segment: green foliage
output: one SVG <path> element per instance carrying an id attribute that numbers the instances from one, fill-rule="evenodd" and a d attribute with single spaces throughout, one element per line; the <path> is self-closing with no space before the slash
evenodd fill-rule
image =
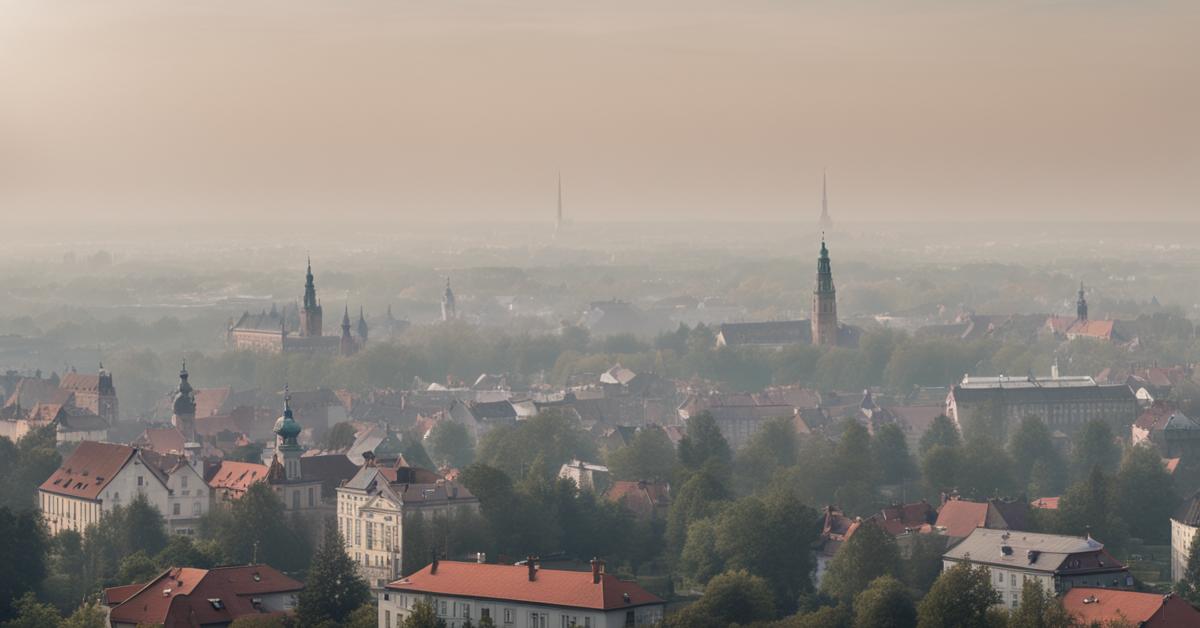
<path id="1" fill-rule="evenodd" d="M 544 411 L 529 419 L 513 425 L 494 428 L 481 438 L 477 458 L 478 462 L 499 469 L 512 478 L 523 478 L 528 471 L 535 470 L 546 479 L 556 476 L 561 465 L 572 459 L 595 460 L 597 452 L 593 443 L 586 433 L 566 415 L 557 411 Z"/>
<path id="2" fill-rule="evenodd" d="M 104 608 L 95 600 L 89 600 L 79 607 L 60 624 L 60 628 L 108 628 L 107 614 Z"/>
<path id="3" fill-rule="evenodd" d="M 837 606 L 824 606 L 808 612 L 790 616 L 772 625 L 778 628 L 852 628 L 852 610 L 850 606 L 845 604 Z"/>
<path id="4" fill-rule="evenodd" d="M 905 435 L 899 425 L 892 423 L 888 423 L 877 429 L 871 441 L 871 449 L 874 461 L 874 465 L 882 482 L 889 484 L 898 484 L 912 478 L 915 474 L 915 464 L 909 451 Z"/>
<path id="5" fill-rule="evenodd" d="M 662 429 L 654 427 L 646 427 L 639 430 L 629 444 L 610 453 L 607 460 L 609 469 L 614 479 L 633 481 L 641 480 L 656 481 L 669 481 L 677 463 L 675 447 Z"/>
<path id="6" fill-rule="evenodd" d="M 1062 605 L 1059 599 L 1035 580 L 1024 580 L 1019 606 L 1009 615 L 1009 625 L 1024 628 L 1068 628 L 1079 624 Z"/>
<path id="7" fill-rule="evenodd" d="M 892 576 L 882 576 L 870 582 L 867 588 L 855 596 L 853 606 L 856 626 L 876 628 L 915 628 L 917 621 L 917 614 L 915 604 L 902 583 Z"/>
<path id="8" fill-rule="evenodd" d="M 821 584 L 822 592 L 841 601 L 850 602 L 874 580 L 883 576 L 897 576 L 900 572 L 900 555 L 895 539 L 879 526 L 865 521 L 843 544 L 835 555 Z"/>
<path id="9" fill-rule="evenodd" d="M 19 511 L 35 507 L 36 488 L 59 467 L 62 459 L 56 448 L 57 433 L 55 425 L 48 426 L 27 432 L 15 443 L 4 437 L 0 437 L 0 507 L 7 507 L 15 511 Z"/>
<path id="10" fill-rule="evenodd" d="M 321 444 L 324 449 L 332 451 L 336 451 L 350 448 L 354 444 L 356 437 L 356 430 L 353 424 L 347 420 L 333 425 L 326 434 Z"/>
<path id="11" fill-rule="evenodd" d="M 321 546 L 315 553 L 305 581 L 305 587 L 299 595 L 297 613 L 301 626 L 315 626 L 325 622 L 340 624 L 346 621 L 358 608 L 369 602 L 370 594 L 367 584 L 358 576 L 354 562 L 345 552 L 344 539 L 334 526 L 326 526 Z"/>
<path id="12" fill-rule="evenodd" d="M 291 618 L 272 615 L 267 616 L 253 615 L 245 615 L 231 622 L 230 628 L 291 628 L 294 624 Z"/>
<path id="13" fill-rule="evenodd" d="M 255 483 L 227 509 L 215 508 L 203 519 L 200 526 L 202 537 L 215 542 L 224 551 L 224 558 L 233 563 L 244 564 L 254 561 L 270 564 L 284 571 L 298 571 L 306 568 L 312 551 L 307 540 L 304 522 L 295 516 L 289 516 L 282 501 L 266 483 Z"/>
<path id="14" fill-rule="evenodd" d="M 1051 439 L 1050 431 L 1041 418 L 1034 416 L 1026 416 L 1022 420 L 1009 443 L 1008 451 L 1013 463 L 1013 468 L 1017 487 L 1026 491 L 1026 495 L 1032 498 L 1061 495 L 1066 485 L 1066 465 Z"/>
<path id="15" fill-rule="evenodd" d="M 954 447 L 938 444 L 931 447 L 924 455 L 921 462 L 922 476 L 928 495 L 932 498 L 936 498 L 940 492 L 947 491 L 956 488 L 958 484 L 959 470 L 963 463 L 960 447 Z"/>
<path id="16" fill-rule="evenodd" d="M 776 608 L 771 589 L 767 581 L 744 570 L 723 573 L 710 580 L 702 597 L 697 601 L 679 612 L 667 617 L 665 624 L 671 628 L 723 628 L 733 623 L 746 624 L 758 621 L 767 621 L 775 618 Z"/>
<path id="17" fill-rule="evenodd" d="M 346 628 L 377 628 L 378 624 L 378 610 L 374 604 L 367 602 L 352 612 L 346 619 L 342 625 Z"/>
<path id="18" fill-rule="evenodd" d="M 13 617 L 0 625 L 3 628 L 47 628 L 59 626 L 62 618 L 58 611 L 51 605 L 39 602 L 33 592 L 27 592 L 19 598 L 14 599 L 12 603 Z"/>
<path id="19" fill-rule="evenodd" d="M 706 412 L 688 420 L 686 433 L 679 445 L 679 460 L 686 468 L 694 471 L 710 464 L 717 464 L 723 469 L 729 469 L 732 462 L 732 452 L 727 441 L 721 433 L 714 418 Z"/>
<path id="20" fill-rule="evenodd" d="M 0 506 L 0 621 L 4 621 L 20 610 L 9 606 L 9 602 L 21 599 L 27 593 L 35 592 L 39 587 L 46 573 L 46 551 L 49 541 L 39 513 L 27 510 L 16 514 L 6 506 Z"/>
<path id="21" fill-rule="evenodd" d="M 456 421 L 439 421 L 431 431 L 428 437 L 428 443 L 434 460 L 441 465 L 457 468 L 462 468 L 472 463 L 474 456 L 474 450 L 470 435 L 464 425 Z"/>
<path id="22" fill-rule="evenodd" d="M 673 498 L 668 511 L 666 539 L 670 556 L 678 556 L 684 546 L 688 529 L 692 522 L 714 515 L 719 510 L 720 504 L 730 497 L 724 484 L 711 469 L 706 468 L 692 475 Z"/>
<path id="23" fill-rule="evenodd" d="M 999 593 L 992 587 L 989 569 L 985 566 L 975 567 L 965 561 L 943 572 L 922 600 L 918 608 L 918 628 L 1002 628 L 1005 624 L 996 622 L 996 616 L 989 612 L 991 608 L 1002 601 Z"/>
<path id="24" fill-rule="evenodd" d="M 159 565 L 145 551 L 141 550 L 124 557 L 120 560 L 116 581 L 124 583 L 146 583 L 160 573 Z"/>
<path id="25" fill-rule="evenodd" d="M 438 617 L 432 602 L 427 600 L 422 599 L 415 602 L 411 608 L 409 615 L 403 620 L 403 628 L 446 628 L 446 622 Z"/>
<path id="26" fill-rule="evenodd" d="M 959 491 L 965 496 L 982 499 L 987 497 L 1012 495 L 1018 490 L 1013 475 L 1013 462 L 998 441 L 985 436 L 978 436 L 967 440 L 963 448 L 962 457 L 963 462 L 959 468 Z"/>
<path id="27" fill-rule="evenodd" d="M 957 427 L 951 419 L 943 413 L 935 418 L 926 432 L 922 436 L 919 442 L 919 453 L 923 456 L 934 447 L 940 445 L 953 448 L 958 447 L 963 443 Z"/>
<path id="28" fill-rule="evenodd" d="M 724 570 L 724 563 L 716 547 L 717 538 L 715 518 L 704 518 L 692 522 L 688 528 L 686 541 L 679 560 L 679 573 L 693 583 L 703 585 Z"/>
<path id="29" fill-rule="evenodd" d="M 908 558 L 902 561 L 902 575 L 904 583 L 913 591 L 923 594 L 928 591 L 941 573 L 943 566 L 942 557 L 947 548 L 947 536 L 935 534 L 919 534 L 913 539 L 910 553 Z"/>
<path id="30" fill-rule="evenodd" d="M 1057 518 L 1060 533 L 1078 536 L 1089 534 L 1112 548 L 1118 546 L 1127 538 L 1126 526 L 1117 511 L 1116 498 L 1116 482 L 1096 465 L 1087 479 L 1072 486 L 1060 500 Z"/>
<path id="31" fill-rule="evenodd" d="M 1071 472 L 1073 480 L 1077 482 L 1088 477 L 1094 467 L 1099 467 L 1105 474 L 1112 474 L 1117 471 L 1121 458 L 1121 451 L 1108 424 L 1099 420 L 1093 420 L 1086 423 L 1074 440 L 1071 458 Z"/>
<path id="32" fill-rule="evenodd" d="M 1147 446 L 1135 446 L 1128 450 L 1116 477 L 1115 498 L 1117 510 L 1128 527 L 1130 534 L 1151 543 L 1168 543 L 1170 535 L 1170 520 L 1181 500 L 1175 491 L 1172 477 L 1167 472 L 1157 451 Z"/>

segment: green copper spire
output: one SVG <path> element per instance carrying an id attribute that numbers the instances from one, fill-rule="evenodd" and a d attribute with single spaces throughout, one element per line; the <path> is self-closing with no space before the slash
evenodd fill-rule
<path id="1" fill-rule="evenodd" d="M 294 420 L 293 412 L 290 406 L 290 392 L 286 384 L 285 386 L 284 397 L 285 404 L 283 414 L 276 422 L 274 426 L 274 432 L 283 440 L 279 448 L 281 451 L 288 450 L 299 450 L 300 448 L 297 439 L 302 430 L 301 426 Z"/>

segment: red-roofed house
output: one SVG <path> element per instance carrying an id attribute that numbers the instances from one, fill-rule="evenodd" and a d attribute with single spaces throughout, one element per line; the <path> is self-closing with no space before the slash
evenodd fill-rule
<path id="1" fill-rule="evenodd" d="M 114 628 L 133 628 L 140 625 L 157 625 L 169 627 L 227 626 L 239 617 L 291 613 L 297 604 L 297 596 L 304 585 L 267 565 L 245 565 L 208 569 L 170 568 L 150 582 L 142 585 L 128 585 L 106 589 L 101 599 L 110 611 L 110 625 Z"/>
<path id="2" fill-rule="evenodd" d="M 945 502 L 939 510 L 934 527 L 942 533 L 953 538 L 966 538 L 977 528 L 1024 530 L 1027 526 L 1027 517 L 1029 505 L 1023 502 L 993 499 L 983 502 L 979 502 L 957 499 L 952 499 Z"/>
<path id="3" fill-rule="evenodd" d="M 644 481 L 615 481 L 605 494 L 605 498 L 610 501 L 619 504 L 632 513 L 639 519 L 646 520 L 660 519 L 665 520 L 670 503 L 670 495 L 669 484 L 665 482 L 649 482 Z"/>
<path id="4" fill-rule="evenodd" d="M 52 536 L 68 529 L 82 533 L 87 527 L 116 506 L 129 503 L 136 495 L 143 494 L 163 515 L 172 533 L 192 534 L 196 523 L 209 508 L 209 490 L 198 470 L 182 456 L 146 451 L 125 445 L 84 441 L 38 489 L 40 510 Z"/>
<path id="5" fill-rule="evenodd" d="M 1102 625 L 1115 624 L 1136 626 L 1140 628 L 1180 628 L 1200 626 L 1200 613 L 1183 599 L 1171 594 L 1146 593 L 1102 588 L 1078 587 L 1063 593 L 1062 602 L 1065 609 L 1086 625 Z"/>
<path id="6" fill-rule="evenodd" d="M 490 617 L 496 626 L 529 626 L 539 628 L 570 626 L 597 628 L 616 628 L 657 625 L 663 619 L 665 602 L 633 582 L 605 573 L 603 561 L 593 561 L 591 572 L 539 569 L 535 559 L 523 565 L 504 565 L 449 561 L 436 561 L 408 577 L 390 583 L 379 594 L 379 626 L 386 628 L 400 625 L 416 602 L 427 599 L 433 603 L 439 617 L 445 620 L 448 628 L 459 628 L 468 620 L 477 625 L 483 617 Z"/>

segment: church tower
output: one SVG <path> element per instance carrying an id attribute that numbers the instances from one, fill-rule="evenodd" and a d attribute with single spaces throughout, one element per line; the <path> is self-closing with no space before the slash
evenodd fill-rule
<path id="1" fill-rule="evenodd" d="M 194 392 L 188 380 L 189 375 L 186 369 L 186 362 L 184 362 L 179 373 L 180 381 L 173 400 L 173 413 L 171 422 L 182 434 L 186 443 L 196 442 L 195 422 L 196 406 Z"/>
<path id="2" fill-rule="evenodd" d="M 104 368 L 100 362 L 98 374 L 97 415 L 107 420 L 112 425 L 118 421 L 118 401 L 111 373 Z"/>
<path id="3" fill-rule="evenodd" d="M 357 324 L 357 333 L 360 344 L 365 345 L 368 338 L 368 326 L 365 320 L 363 309 L 360 304 L 360 315 Z"/>
<path id="4" fill-rule="evenodd" d="M 1085 292 L 1083 283 L 1081 280 L 1077 301 L 1077 319 L 1081 321 L 1088 321 L 1088 305 L 1085 296 Z"/>
<path id="5" fill-rule="evenodd" d="M 822 200 L 821 204 L 822 210 L 821 216 L 819 221 L 819 225 L 822 231 L 830 231 L 833 227 L 833 222 L 828 210 L 827 181 L 827 176 L 823 171 L 822 188 Z"/>
<path id="6" fill-rule="evenodd" d="M 276 462 L 281 458 L 286 482 L 301 480 L 301 471 L 300 460 L 303 449 L 299 444 L 297 439 L 303 429 L 294 419 L 290 403 L 290 392 L 285 384 L 283 415 L 277 419 L 273 430 L 278 437 L 276 449 Z"/>
<path id="7" fill-rule="evenodd" d="M 442 321 L 448 321 L 453 320 L 457 318 L 455 296 L 451 288 L 449 277 L 446 277 L 446 286 L 442 302 Z"/>
<path id="8" fill-rule="evenodd" d="M 354 354 L 357 350 L 357 345 L 351 333 L 351 324 L 348 312 L 348 304 L 344 311 L 341 327 L 342 331 L 339 347 L 339 353 L 343 356 L 349 356 Z"/>
<path id="9" fill-rule="evenodd" d="M 316 296 L 314 278 L 311 267 L 311 259 L 309 259 L 307 268 L 305 288 L 300 315 L 300 335 L 304 337 L 318 337 L 322 335 L 322 308 Z"/>
<path id="10" fill-rule="evenodd" d="M 813 294 L 811 323 L 812 329 L 812 343 L 816 345 L 835 346 L 838 341 L 838 329 L 836 303 L 836 295 L 832 277 L 830 260 L 824 237 L 822 239 L 816 278 L 816 288 Z"/>

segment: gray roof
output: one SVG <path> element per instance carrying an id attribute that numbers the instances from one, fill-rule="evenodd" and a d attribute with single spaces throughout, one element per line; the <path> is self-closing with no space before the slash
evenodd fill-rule
<path id="1" fill-rule="evenodd" d="M 1102 543 L 1090 538 L 982 528 L 976 528 L 969 536 L 944 554 L 944 558 L 952 560 L 969 560 L 974 563 L 1050 573 L 1073 572 L 1122 571 L 1125 567 L 1109 555 Z"/>
<path id="2" fill-rule="evenodd" d="M 736 323 L 725 323 L 720 326 L 719 331 L 726 345 L 732 346 L 745 345 L 768 345 L 811 344 L 812 335 L 811 322 L 807 319 L 803 320 Z"/>
<path id="3" fill-rule="evenodd" d="M 993 399 L 999 399 L 1008 403 L 1058 403 L 1076 401 L 1105 401 L 1136 402 L 1136 398 L 1132 390 L 1126 385 L 1097 385 L 1082 386 L 1026 386 L 966 387 L 956 384 L 952 393 L 957 402 L 983 402 Z"/>
<path id="4" fill-rule="evenodd" d="M 246 330 L 279 332 L 281 329 L 285 320 L 281 314 L 274 310 L 270 312 L 261 312 L 254 315 L 246 311 L 234 325 L 233 328 L 237 330 Z"/>
<path id="5" fill-rule="evenodd" d="M 1185 501 L 1177 511 L 1173 519 L 1183 524 L 1195 527 L 1200 527 L 1200 491 Z"/>

